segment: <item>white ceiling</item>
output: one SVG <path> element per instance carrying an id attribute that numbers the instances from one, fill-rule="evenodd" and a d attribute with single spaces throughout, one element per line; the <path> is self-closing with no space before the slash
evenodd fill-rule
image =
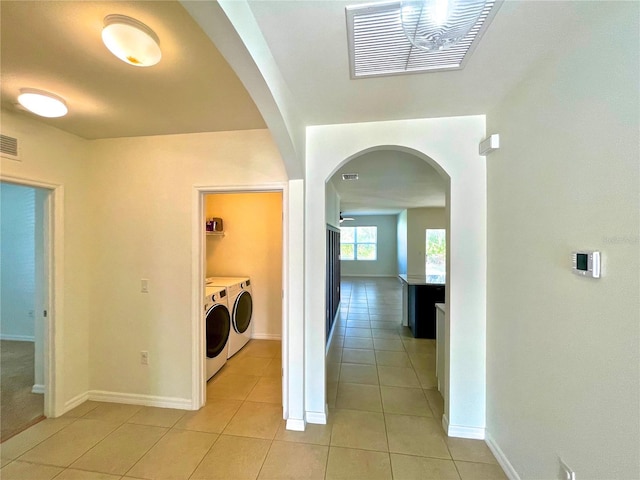
<path id="1" fill-rule="evenodd" d="M 447 182 L 430 166 L 422 159 L 408 153 L 392 150 L 386 151 L 372 151 L 355 158 L 343 166 L 332 176 L 331 180 L 341 199 L 340 206 L 342 213 L 347 215 L 368 214 L 396 214 L 407 208 L 430 207 L 444 207 Z M 359 179 L 346 181 L 341 177 L 343 173 L 359 173 Z"/>
<path id="2" fill-rule="evenodd" d="M 266 128 L 262 117 L 240 81 L 219 52 L 178 1 L 0 1 L 2 107 L 14 110 L 19 88 L 28 87 L 48 90 L 65 98 L 71 111 L 66 118 L 40 120 L 85 138 L 98 138 Z M 348 123 L 489 113 L 555 45 L 577 28 L 588 28 L 572 8 L 573 1 L 548 2 L 505 0 L 463 70 L 356 79 L 350 79 L 345 8 L 363 0 L 321 0 L 253 0 L 248 3 L 290 93 L 299 117 L 305 125 Z M 385 154 L 376 152 L 352 161 L 345 170 L 357 169 L 363 179 L 356 185 L 336 185 L 347 210 L 392 211 L 414 206 L 435 206 L 444 204 L 443 181 L 425 162 L 398 152 Z M 102 44 L 100 36 L 104 16 L 114 13 L 129 15 L 149 25 L 159 35 L 164 59 L 155 67 L 143 68 L 128 66 L 111 55 Z"/>
<path id="3" fill-rule="evenodd" d="M 265 128 L 262 118 L 254 103 L 226 61 L 178 1 L 97 2 L 89 1 L 1 1 L 0 6 L 2 107 L 14 110 L 20 88 L 35 88 L 52 92 L 64 98 L 69 106 L 69 114 L 63 118 L 40 120 L 64 130 L 88 139 Z M 101 34 L 104 16 L 114 13 L 130 16 L 150 26 L 159 35 L 163 58 L 156 66 L 144 68 L 127 65 L 113 56 L 102 43 Z"/>
<path id="4" fill-rule="evenodd" d="M 495 16 L 462 70 L 354 79 L 350 77 L 345 7 L 370 0 L 299 1 L 279 0 L 251 0 L 249 4 L 277 64 L 290 89 L 301 116 L 307 125 L 316 125 L 486 114 L 501 101 L 554 46 L 581 24 L 570 2 L 541 2 L 507 1 L 501 4 Z M 344 214 L 394 214 L 406 208 L 445 206 L 446 183 L 436 171 L 422 160 L 405 153 L 388 151 L 368 153 L 351 161 L 335 174 L 332 181 L 341 198 L 341 209 Z M 338 176 L 355 171 L 361 175 L 357 182 L 344 182 Z"/>
<path id="5" fill-rule="evenodd" d="M 572 2 L 541 2 L 507 1 L 503 3 L 463 70 L 402 75 L 379 78 L 350 79 L 345 7 L 366 1 L 358 0 L 306 1 L 270 0 L 249 2 L 258 24 L 287 83 L 303 118 L 307 125 L 317 125 L 480 114 L 486 114 L 519 82 L 525 77 L 528 70 L 579 23 L 571 7 Z"/>

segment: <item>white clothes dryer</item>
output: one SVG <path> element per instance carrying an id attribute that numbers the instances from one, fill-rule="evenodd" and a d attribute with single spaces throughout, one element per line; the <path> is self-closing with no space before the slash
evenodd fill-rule
<path id="1" fill-rule="evenodd" d="M 227 289 L 229 309 L 231 313 L 231 330 L 229 340 L 229 347 L 228 358 L 230 358 L 244 347 L 248 343 L 251 338 L 253 327 L 252 318 L 253 306 L 251 280 L 247 277 L 209 277 L 206 279 L 207 285 L 213 285 L 225 287 Z"/>
<path id="2" fill-rule="evenodd" d="M 205 348 L 206 356 L 206 381 L 212 377 L 223 367 L 227 360 L 230 334 L 231 330 L 231 315 L 228 307 L 226 287 L 220 286 L 205 286 L 205 292 L 204 307 L 206 344 Z"/>

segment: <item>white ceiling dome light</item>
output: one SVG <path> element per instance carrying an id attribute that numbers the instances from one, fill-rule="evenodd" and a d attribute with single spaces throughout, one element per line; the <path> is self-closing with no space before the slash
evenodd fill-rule
<path id="1" fill-rule="evenodd" d="M 65 100 L 55 94 L 35 89 L 25 88 L 20 90 L 18 101 L 23 107 L 31 112 L 43 117 L 51 118 L 62 117 L 68 113 L 68 109 Z"/>
<path id="2" fill-rule="evenodd" d="M 122 15 L 115 14 L 104 17 L 104 27 L 102 31 L 102 39 L 106 47 L 118 58 L 131 65 L 142 67 L 152 66 L 158 63 L 162 56 L 159 39 L 153 30 L 138 20 Z"/>
<path id="3" fill-rule="evenodd" d="M 429 51 L 436 51 L 449 48 L 457 44 L 460 40 L 464 39 L 477 22 L 486 5 L 486 0 L 409 0 L 401 2 L 401 22 L 405 33 L 410 42 L 418 48 Z"/>

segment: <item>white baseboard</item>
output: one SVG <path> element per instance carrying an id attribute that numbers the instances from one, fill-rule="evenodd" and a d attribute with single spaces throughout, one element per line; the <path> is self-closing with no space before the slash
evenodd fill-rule
<path id="1" fill-rule="evenodd" d="M 116 403 L 140 405 L 164 408 L 169 408 L 187 410 L 192 410 L 193 407 L 191 399 L 171 397 L 164 397 L 140 394 L 134 394 L 115 392 L 93 390 L 88 392 L 88 400 Z"/>
<path id="2" fill-rule="evenodd" d="M 455 425 L 451 425 L 446 415 L 443 415 L 442 420 L 442 425 L 444 430 L 449 437 L 484 440 L 486 432 L 485 433 L 485 428 L 477 427 L 471 427 Z"/>
<path id="3" fill-rule="evenodd" d="M 44 394 L 44 385 L 40 384 L 34 384 L 32 388 L 31 392 L 35 394 Z"/>
<path id="4" fill-rule="evenodd" d="M 472 427 L 452 425 L 450 423 L 448 432 L 448 436 L 458 438 L 485 440 L 485 429 L 480 427 Z"/>
<path id="5" fill-rule="evenodd" d="M 167 408 L 186 410 L 192 410 L 193 408 L 191 400 L 182 398 L 153 396 L 152 395 L 134 394 L 115 392 L 92 390 L 79 395 L 64 403 L 64 414 L 88 400 L 112 403 L 117 403 Z"/>
<path id="6" fill-rule="evenodd" d="M 263 340 L 281 340 L 281 335 L 277 334 L 256 333 L 252 333 L 251 337 L 252 339 Z"/>
<path id="7" fill-rule="evenodd" d="M 316 424 L 327 424 L 328 413 L 328 407 L 329 406 L 325 405 L 325 412 L 311 412 L 307 411 L 305 414 L 306 420 L 307 423 Z"/>
<path id="8" fill-rule="evenodd" d="M 20 341 L 35 342 L 35 336 L 19 335 L 6 334 L 2 333 L 4 334 L 0 334 L 0 340 Z"/>
<path id="9" fill-rule="evenodd" d="M 306 427 L 306 423 L 304 419 L 287 419 L 286 422 L 286 428 L 287 430 L 298 431 L 304 431 Z"/>
<path id="10" fill-rule="evenodd" d="M 485 441 L 489 448 L 492 452 L 496 458 L 501 467 L 504 471 L 509 480 L 521 480 L 517 472 L 499 446 L 492 437 L 489 432 L 485 432 L 486 437 Z"/>
<path id="11" fill-rule="evenodd" d="M 80 394 L 73 398 L 65 402 L 63 412 L 60 414 L 63 414 L 67 412 L 80 405 L 89 399 L 89 392 L 85 392 Z"/>

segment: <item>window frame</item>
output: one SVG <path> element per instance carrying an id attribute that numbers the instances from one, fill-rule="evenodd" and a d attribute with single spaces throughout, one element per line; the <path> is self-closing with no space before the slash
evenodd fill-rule
<path id="1" fill-rule="evenodd" d="M 340 241 L 340 261 L 359 261 L 366 262 L 377 261 L 377 245 L 378 241 L 377 230 L 377 225 L 360 225 L 356 226 L 352 226 L 340 227 L 341 232 Z M 375 242 L 370 241 L 358 242 L 358 228 L 373 228 L 375 233 Z M 358 245 L 373 245 L 374 249 L 374 258 L 358 258 Z M 342 254 L 342 245 L 353 245 L 353 258 L 344 258 Z M 353 229 L 353 242 L 344 242 L 342 233 L 345 229 Z"/>
<path id="2" fill-rule="evenodd" d="M 425 228 L 425 275 L 446 275 L 446 253 L 447 249 L 446 234 L 446 228 Z M 442 259 L 443 271 L 428 271 L 429 259 L 434 257 L 428 253 L 429 249 L 429 232 L 431 231 L 442 232 L 443 235 L 444 251 L 441 255 L 442 255 Z"/>

